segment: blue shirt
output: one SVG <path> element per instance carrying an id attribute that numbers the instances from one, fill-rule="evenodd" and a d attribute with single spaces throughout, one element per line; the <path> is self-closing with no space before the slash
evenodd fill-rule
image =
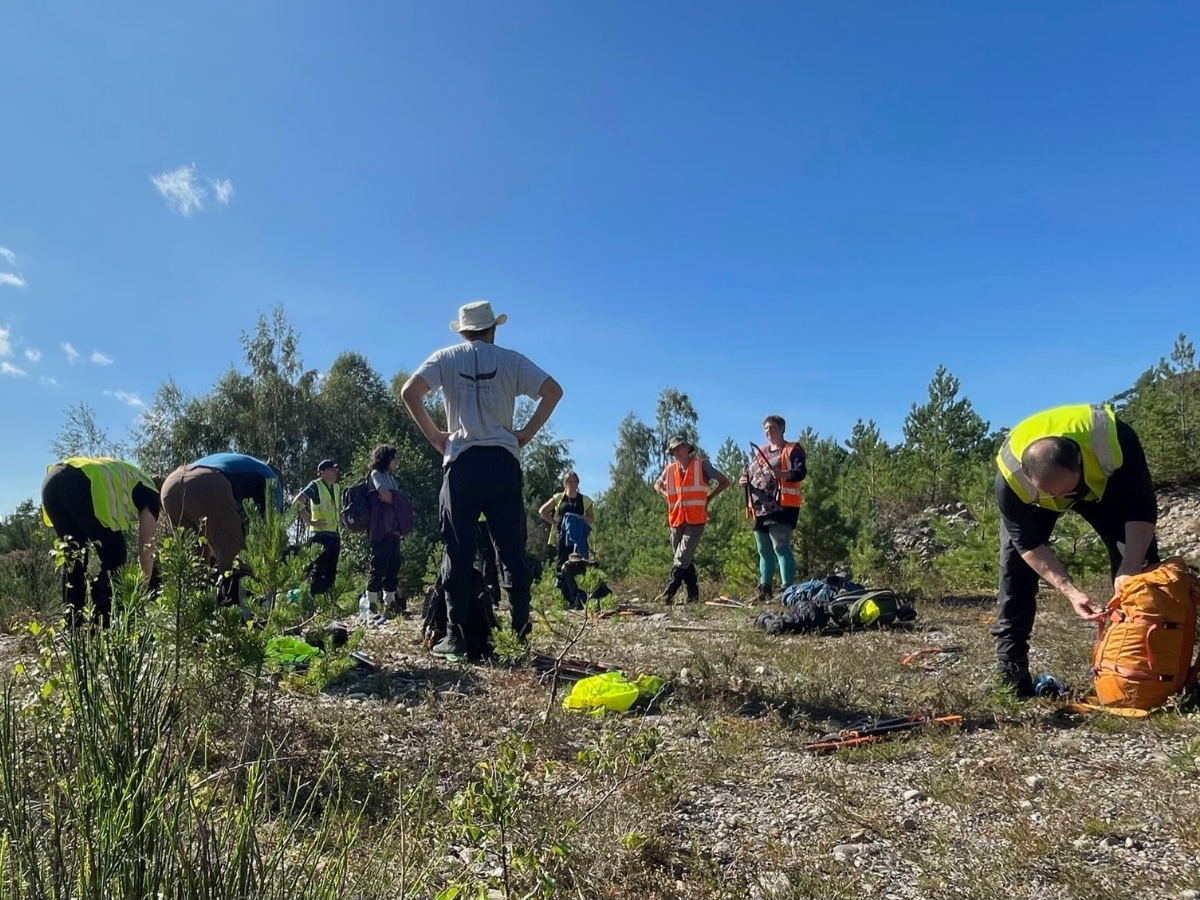
<path id="1" fill-rule="evenodd" d="M 265 483 L 267 479 L 274 480 L 276 509 L 281 512 L 284 507 L 282 486 L 276 473 L 264 462 L 248 455 L 227 452 L 212 454 L 196 461 L 191 465 L 215 469 L 230 477 L 230 481 L 234 486 L 235 499 L 240 503 L 247 498 L 253 499 L 261 505 L 265 498 Z"/>

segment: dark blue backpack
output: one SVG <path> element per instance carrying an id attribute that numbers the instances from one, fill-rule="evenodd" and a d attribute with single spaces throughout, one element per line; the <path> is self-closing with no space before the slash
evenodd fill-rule
<path id="1" fill-rule="evenodd" d="M 364 532 L 368 530 L 370 524 L 371 512 L 369 497 L 371 487 L 368 479 L 364 479 L 346 488 L 342 493 L 342 509 L 340 515 L 341 522 L 344 528 L 352 532 Z"/>

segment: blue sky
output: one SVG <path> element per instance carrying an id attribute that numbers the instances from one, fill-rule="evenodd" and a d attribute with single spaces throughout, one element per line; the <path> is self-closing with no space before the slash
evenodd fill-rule
<path id="1" fill-rule="evenodd" d="M 167 7 L 162 4 L 6 3 L 0 17 L 0 464 L 0 512 L 35 494 L 65 407 L 84 400 L 120 435 L 164 377 L 201 392 L 239 355 L 238 334 L 279 303 L 300 332 L 306 363 L 321 370 L 343 349 L 361 350 L 386 377 L 454 339 L 446 327 L 460 302 L 483 297 L 511 316 L 499 340 L 524 352 L 563 382 L 567 395 L 552 421 L 571 444 L 587 492 L 603 485 L 618 421 L 631 410 L 651 419 L 659 389 L 675 385 L 694 399 L 705 445 L 757 437 L 766 412 L 843 437 L 857 417 L 875 418 L 893 441 L 938 364 L 947 364 L 983 416 L 999 427 L 1047 405 L 1104 398 L 1126 387 L 1184 331 L 1197 338 L 1200 273 L 1200 6 L 1190 3 L 432 3 L 263 1 Z"/>

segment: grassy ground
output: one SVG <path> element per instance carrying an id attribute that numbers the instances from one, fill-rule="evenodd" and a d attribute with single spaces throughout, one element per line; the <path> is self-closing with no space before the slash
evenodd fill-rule
<path id="1" fill-rule="evenodd" d="M 398 619 L 368 632 L 361 644 L 380 668 L 348 672 L 316 691 L 300 680 L 270 681 L 269 691 L 224 697 L 231 718 L 269 715 L 271 740 L 263 767 L 277 785 L 258 827 L 260 835 L 278 832 L 303 806 L 307 830 L 345 828 L 354 838 L 319 851 L 345 860 L 340 897 L 786 898 L 1066 898 L 1187 897 L 1200 887 L 1200 717 L 1172 709 L 1141 720 L 1065 714 L 1050 700 L 1018 703 L 990 688 L 992 600 L 968 597 L 923 604 L 914 629 L 827 637 L 772 637 L 752 628 L 755 610 L 646 606 L 658 616 L 587 619 L 580 613 L 553 613 L 539 622 L 533 645 L 554 655 L 561 652 L 666 679 L 666 689 L 649 708 L 599 717 L 562 711 L 563 684 L 555 688 L 519 660 L 477 667 L 433 660 L 416 642 L 417 623 Z M 1060 600 L 1043 600 L 1034 639 L 1034 669 L 1053 672 L 1079 693 L 1085 691 L 1091 634 Z M 962 726 L 931 725 L 856 749 L 819 755 L 804 744 L 873 716 L 961 714 Z M 211 758 L 192 760 L 194 784 L 231 770 L 233 728 L 210 739 Z M 900 665 L 904 655 L 931 644 L 964 648 L 926 670 Z M 30 652 L 9 642 L 10 655 Z"/>
<path id="2" fill-rule="evenodd" d="M 365 645 L 383 667 L 379 675 L 346 677 L 319 698 L 289 701 L 292 716 L 322 744 L 334 739 L 357 747 L 367 768 L 403 783 L 430 785 L 429 809 L 435 821 L 487 773 L 513 797 L 507 841 L 524 847 L 554 882 L 541 886 L 528 868 L 509 871 L 485 809 L 468 810 L 481 832 L 463 832 L 421 862 L 435 868 L 443 882 L 480 885 L 515 896 L 656 897 L 1170 897 L 1200 886 L 1200 801 L 1196 797 L 1200 718 L 1172 710 L 1141 720 L 1064 714 L 1052 701 L 1018 702 L 989 688 L 991 599 L 949 598 L 923 607 L 914 630 L 824 637 L 773 637 L 752 629 L 753 610 L 675 607 L 662 616 L 585 621 L 581 614 L 556 614 L 539 629 L 534 644 L 555 653 L 582 630 L 570 654 L 667 679 L 668 691 L 649 710 L 602 718 L 567 713 L 527 668 L 446 666 L 427 657 L 413 644 L 414 624 L 394 623 L 368 634 Z M 1035 631 L 1034 666 L 1055 673 L 1079 694 L 1086 690 L 1090 633 L 1061 602 L 1046 598 Z M 871 717 L 912 713 L 964 716 L 961 727 L 933 725 L 858 749 L 820 756 L 803 748 L 808 741 Z M 901 666 L 905 654 L 928 645 L 961 646 L 964 652 L 927 670 Z"/>

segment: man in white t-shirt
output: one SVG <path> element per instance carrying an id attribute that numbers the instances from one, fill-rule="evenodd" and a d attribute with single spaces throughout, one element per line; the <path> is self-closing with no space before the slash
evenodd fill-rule
<path id="1" fill-rule="evenodd" d="M 523 639 L 530 631 L 531 574 L 525 560 L 526 526 L 519 452 L 545 424 L 563 394 L 560 384 L 520 353 L 494 345 L 495 329 L 506 321 L 507 315 L 496 316 L 487 300 L 462 305 L 457 321 L 449 325 L 464 341 L 436 352 L 419 367 L 402 388 L 403 402 L 431 445 L 443 454 L 444 478 L 439 500 L 440 529 L 445 548 L 442 578 L 446 591 L 449 628 L 447 638 L 432 649 L 435 654 L 477 656 L 486 652 L 486 647 L 467 646 L 470 611 L 471 570 L 474 560 L 478 519 L 485 514 L 501 564 L 503 585 L 509 596 L 513 629 Z M 448 430 L 439 430 L 423 403 L 423 397 L 441 388 Z M 530 419 L 521 430 L 512 429 L 516 397 L 525 396 L 539 400 Z"/>

